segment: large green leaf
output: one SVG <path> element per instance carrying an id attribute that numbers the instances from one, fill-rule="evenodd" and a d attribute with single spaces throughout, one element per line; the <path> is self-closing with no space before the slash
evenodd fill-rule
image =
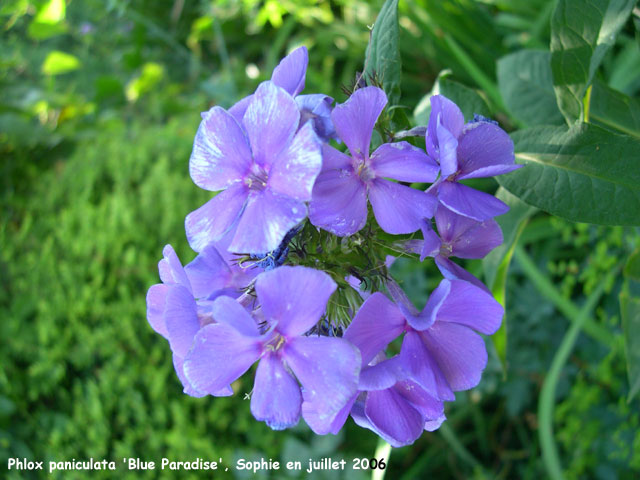
<path id="1" fill-rule="evenodd" d="M 521 50 L 521 51 L 502 57 L 497 64 L 498 85 L 505 104 L 514 117 L 527 126 L 540 125 L 564 125 L 564 120 L 558 108 L 554 90 L 550 63 L 551 55 L 549 51 L 531 50 Z"/>
<path id="2" fill-rule="evenodd" d="M 506 361 L 507 357 L 508 312 L 506 312 L 506 285 L 508 269 L 519 238 L 529 219 L 537 210 L 519 199 L 501 186 L 495 196 L 510 206 L 510 210 L 505 214 L 495 218 L 501 228 L 504 238 L 503 244 L 492 251 L 482 260 L 483 271 L 486 285 L 489 287 L 497 301 L 505 308 L 505 316 L 501 327 L 492 337 L 498 356 L 502 362 L 505 372 L 507 367 Z"/>
<path id="3" fill-rule="evenodd" d="M 372 31 L 369 44 L 366 51 L 365 66 L 365 75 L 368 82 L 370 78 L 375 78 L 382 83 L 389 100 L 389 105 L 397 105 L 400 98 L 401 70 L 401 60 L 399 46 L 398 0 L 386 0 L 377 18 Z"/>
<path id="4" fill-rule="evenodd" d="M 553 81 L 559 107 L 569 125 L 577 121 L 583 121 L 583 99 L 596 71 L 608 49 L 614 44 L 616 35 L 627 19 L 635 4 L 635 0 L 558 0 L 551 22 L 551 62 Z"/>
<path id="5" fill-rule="evenodd" d="M 510 174 L 497 177 L 498 182 L 523 201 L 553 214 L 572 221 L 611 225 L 640 225 L 640 142 L 628 136 L 616 134 L 591 124 L 577 124 L 568 130 L 564 127 L 534 127 L 516 132 L 512 135 L 515 145 L 516 159 L 526 166 Z"/>
<path id="6" fill-rule="evenodd" d="M 600 125 L 617 130 L 640 139 L 640 101 L 610 88 L 597 79 L 593 84 L 591 95 L 589 120 Z"/>
<path id="7" fill-rule="evenodd" d="M 430 93 L 424 96 L 420 101 L 416 107 L 413 114 L 415 122 L 419 125 L 427 125 L 431 109 L 430 100 L 432 95 L 440 94 L 451 100 L 459 106 L 463 114 L 466 121 L 473 119 L 474 114 L 478 114 L 486 116 L 490 116 L 490 110 L 483 98 L 474 90 L 451 79 L 451 70 L 444 70 L 438 76 Z"/>

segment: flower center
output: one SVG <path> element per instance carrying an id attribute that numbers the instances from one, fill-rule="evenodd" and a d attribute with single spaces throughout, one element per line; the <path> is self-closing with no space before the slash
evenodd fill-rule
<path id="1" fill-rule="evenodd" d="M 275 334 L 273 338 L 267 343 L 265 344 L 265 348 L 268 350 L 275 352 L 281 349 L 282 347 L 286 342 L 285 338 L 283 336 L 279 334 Z"/>
<path id="2" fill-rule="evenodd" d="M 248 174 L 245 178 L 245 183 L 250 190 L 262 191 L 266 188 L 268 180 L 268 173 L 262 168 L 255 163 L 251 167 L 251 168 Z"/>
<path id="3" fill-rule="evenodd" d="M 368 159 L 360 159 L 356 161 L 355 169 L 356 173 L 363 182 L 367 182 L 375 178 L 376 175 L 369 165 Z"/>
<path id="4" fill-rule="evenodd" d="M 447 243 L 442 243 L 440 247 L 440 249 L 439 254 L 447 259 L 452 253 L 453 248 L 451 244 Z"/>

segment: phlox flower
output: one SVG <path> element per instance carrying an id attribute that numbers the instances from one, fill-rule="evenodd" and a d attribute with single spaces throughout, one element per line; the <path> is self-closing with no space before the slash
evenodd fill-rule
<path id="1" fill-rule="evenodd" d="M 331 117 L 339 137 L 348 146 L 351 157 L 326 144 L 322 146 L 323 166 L 314 187 L 309 216 L 311 223 L 339 236 L 351 235 L 363 228 L 367 219 L 367 197 L 371 203 L 376 220 L 384 231 L 394 234 L 410 233 L 419 229 L 423 218 L 432 218 L 437 201 L 433 196 L 386 179 L 390 178 L 404 182 L 433 182 L 437 176 L 439 166 L 422 151 L 406 142 L 384 143 L 370 155 L 369 149 L 374 126 L 387 101 L 384 91 L 374 86 L 357 89 L 346 102 L 334 108 Z"/>
<path id="2" fill-rule="evenodd" d="M 212 243 L 187 266 L 183 267 L 173 248 L 168 244 L 163 250 L 163 259 L 159 262 L 158 267 L 162 283 L 151 286 L 147 295 L 147 318 L 152 328 L 168 340 L 173 356 L 174 367 L 186 394 L 197 397 L 205 396 L 189 383 L 184 374 L 183 364 L 185 356 L 191 347 L 196 333 L 205 325 L 213 322 L 210 307 L 210 300 L 223 293 L 239 295 L 237 287 L 246 285 L 250 280 L 252 274 L 237 270 L 238 267 L 228 265 Z M 231 395 L 232 391 L 228 386 L 224 386 L 211 393 L 217 396 Z"/>
<path id="3" fill-rule="evenodd" d="M 239 378 L 258 360 L 258 364 L 251 400 L 251 411 L 255 418 L 266 422 L 272 429 L 282 429 L 295 425 L 302 415 L 310 414 L 329 423 L 356 391 L 360 366 L 360 357 L 358 349 L 342 338 L 305 336 L 308 331 L 318 323 L 325 311 L 328 300 L 337 287 L 335 283 L 326 273 L 305 267 L 282 266 L 259 275 L 255 282 L 255 289 L 260 306 L 259 317 L 263 328 L 259 328 L 254 318 L 232 298 L 219 297 L 213 302 L 212 311 L 217 323 L 204 326 L 196 336 L 194 344 L 185 361 L 185 373 L 192 385 L 201 392 L 215 392 Z"/>
<path id="4" fill-rule="evenodd" d="M 320 142 L 309 123 L 298 130 L 300 114 L 293 98 L 285 91 L 271 82 L 263 82 L 253 96 L 244 115 L 242 125 L 229 113 L 220 107 L 214 107 L 204 115 L 196 136 L 190 162 L 190 174 L 196 185 L 207 190 L 221 192 L 201 207 L 187 216 L 185 223 L 188 241 L 194 250 L 200 251 L 211 242 L 219 239 L 235 225 L 236 230 L 229 246 L 230 251 L 258 254 L 275 250 L 290 229 L 302 221 L 307 215 L 306 201 L 310 201 L 313 186 L 322 164 Z"/>
<path id="5" fill-rule="evenodd" d="M 458 106 L 444 96 L 435 95 L 431 97 L 431 111 L 425 139 L 427 154 L 440 164 L 441 177 L 431 188 L 436 190 L 439 202 L 458 214 L 480 221 L 504 214 L 508 211 L 508 206 L 493 196 L 459 183 L 460 180 L 495 176 L 513 171 L 523 166 L 514 164 L 515 157 L 513 143 L 507 133 L 493 122 L 483 119 L 465 124 L 463 115 Z"/>

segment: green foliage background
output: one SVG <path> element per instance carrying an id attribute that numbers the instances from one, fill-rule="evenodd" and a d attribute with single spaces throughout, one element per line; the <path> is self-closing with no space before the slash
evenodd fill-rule
<path id="1" fill-rule="evenodd" d="M 302 424 L 289 432 L 275 432 L 253 420 L 241 393 L 251 390 L 249 375 L 235 385 L 236 397 L 193 399 L 182 394 L 165 340 L 152 332 L 145 319 L 145 290 L 158 281 L 156 266 L 164 244 L 171 243 L 185 263 L 193 258 L 184 236 L 184 216 L 210 196 L 193 185 L 188 175 L 188 160 L 200 113 L 216 103 L 226 108 L 256 87 L 289 50 L 303 43 L 311 50 L 306 92 L 325 92 L 344 102 L 341 85 L 349 86 L 362 66 L 370 30 L 383 2 L 238 0 L 185 2 L 140 0 L 10 0 L 0 5 L 0 361 L 0 461 L 4 470 L 10 456 L 42 460 L 103 459 L 140 458 L 147 461 L 209 459 L 232 465 L 236 458 L 271 458 L 284 462 L 296 459 L 373 457 L 378 440 L 350 423 L 340 436 L 315 437 Z M 508 335 L 506 357 L 501 359 L 489 340 L 490 362 L 480 386 L 447 406 L 449 420 L 439 432 L 425 435 L 412 446 L 392 451 L 386 478 L 539 478 L 545 475 L 538 440 L 537 399 L 554 354 L 569 324 L 565 312 L 580 305 L 605 281 L 604 291 L 591 315 L 592 334 L 582 334 L 558 382 L 554 426 L 567 478 L 636 478 L 640 473 L 639 399 L 630 401 L 617 295 L 623 289 L 622 275 L 610 275 L 639 244 L 637 229 L 573 224 L 539 212 L 524 229 L 510 270 L 506 293 Z M 503 105 L 519 95 L 499 86 L 500 77 L 518 73 L 516 57 L 504 57 L 522 48 L 548 48 L 553 1 L 406 0 L 400 3 L 400 47 L 403 65 L 402 100 L 409 114 L 438 79 L 441 89 L 452 88 L 447 77 L 482 92 L 486 109 L 509 130 L 520 125 L 519 110 L 511 112 Z M 640 88 L 640 54 L 634 22 L 628 22 L 597 75 L 600 82 L 634 97 Z M 399 259 L 394 270 L 418 306 L 423 304 L 439 278 L 433 267 Z M 498 185 L 489 179 L 474 185 L 492 193 Z M 470 261 L 465 266 L 481 276 L 481 263 Z M 161 474 L 156 470 L 130 476 L 156 478 Z M 39 477 L 12 470 L 8 478 Z M 57 477 L 85 478 L 81 471 Z M 447 67 L 451 77 L 437 75 Z M 349 470 L 343 478 L 359 478 Z"/>

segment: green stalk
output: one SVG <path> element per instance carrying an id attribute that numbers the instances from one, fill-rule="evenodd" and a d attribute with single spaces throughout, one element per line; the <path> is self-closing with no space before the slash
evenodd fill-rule
<path id="1" fill-rule="evenodd" d="M 580 314 L 580 310 L 572 302 L 561 295 L 550 281 L 537 267 L 531 259 L 519 245 L 514 252 L 514 257 L 524 271 L 525 275 L 530 279 L 541 294 L 546 298 L 569 320 L 574 323 Z M 615 341 L 613 334 L 607 329 L 594 321 L 589 317 L 584 320 L 584 329 L 586 333 L 594 339 L 610 348 L 613 348 Z"/>
<path id="2" fill-rule="evenodd" d="M 562 467 L 553 434 L 553 417 L 555 402 L 556 387 L 565 364 L 571 353 L 580 332 L 590 319 L 590 315 L 602 296 L 605 287 L 612 278 L 609 278 L 599 284 L 587 299 L 585 304 L 573 319 L 569 329 L 565 335 L 553 359 L 549 372 L 544 380 L 539 400 L 538 416 L 539 422 L 539 437 L 544 464 L 548 474 L 554 480 L 563 480 Z M 611 277 L 619 272 L 619 267 L 610 273 L 607 277 Z"/>
<path id="3" fill-rule="evenodd" d="M 377 468 L 372 470 L 372 480 L 383 480 L 385 476 L 387 469 L 389 466 L 389 462 L 391 451 L 391 445 L 382 439 L 379 439 L 377 447 L 375 451 L 374 458 L 379 461 L 382 457 L 386 464 L 384 469 Z"/>

